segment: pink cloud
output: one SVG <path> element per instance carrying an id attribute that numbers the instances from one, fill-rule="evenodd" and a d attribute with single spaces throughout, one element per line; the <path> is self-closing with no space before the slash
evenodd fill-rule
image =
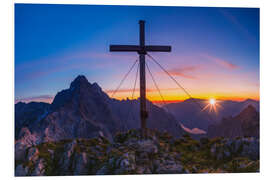
<path id="1" fill-rule="evenodd" d="M 37 96 L 22 98 L 17 98 L 15 99 L 15 103 L 22 102 L 28 103 L 31 102 L 42 102 L 51 103 L 53 101 L 54 97 L 55 96 L 47 95 L 39 95 L 41 96 Z"/>
<path id="2" fill-rule="evenodd" d="M 125 89 L 120 89 L 116 92 L 119 93 L 130 93 L 134 90 L 131 88 L 127 88 Z M 179 90 L 179 88 L 160 88 L 161 91 L 166 91 Z M 156 89 L 147 88 L 146 91 L 147 92 L 158 92 L 158 90 Z M 109 89 L 107 90 L 103 90 L 108 94 L 113 93 L 115 90 L 116 89 Z M 139 92 L 139 89 L 135 89 L 135 92 Z"/>
<path id="3" fill-rule="evenodd" d="M 128 93 L 133 91 L 133 89 L 129 88 L 131 89 L 120 89 L 116 92 L 121 93 Z M 146 89 L 146 92 L 157 92 L 157 90 L 155 89 Z M 110 90 L 105 90 L 106 93 L 112 93 L 116 90 L 112 89 L 108 89 Z M 139 89 L 135 89 L 135 92 L 141 91 Z M 167 89 L 159 89 L 162 90 L 169 90 Z"/>
<path id="4" fill-rule="evenodd" d="M 223 67 L 229 69 L 238 69 L 239 67 L 240 66 L 231 63 L 226 60 L 218 58 L 218 57 L 211 56 L 207 54 L 202 54 L 201 56 L 210 60 Z"/>
<path id="5" fill-rule="evenodd" d="M 179 76 L 190 79 L 198 79 L 194 76 L 189 74 L 191 72 L 195 71 L 201 67 L 199 66 L 187 66 L 185 67 L 177 68 L 169 69 L 168 71 L 171 75 L 175 76 Z"/>

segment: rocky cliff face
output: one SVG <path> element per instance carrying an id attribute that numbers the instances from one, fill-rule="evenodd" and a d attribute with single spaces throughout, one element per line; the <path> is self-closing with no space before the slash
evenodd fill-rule
<path id="1" fill-rule="evenodd" d="M 204 138 L 199 141 L 193 139 L 189 136 L 185 134 L 182 138 L 177 139 L 167 133 L 161 133 L 157 131 L 149 130 L 147 138 L 142 139 L 138 130 L 130 130 L 124 133 L 117 133 L 114 137 L 113 143 L 111 143 L 102 135 L 96 138 L 88 139 L 82 139 L 62 140 L 55 142 L 48 142 L 30 146 L 27 149 L 23 159 L 17 159 L 15 164 L 16 168 L 15 173 L 16 176 L 43 175 L 76 175 L 131 174 L 171 174 L 188 173 L 247 172 L 259 172 L 259 141 L 255 138 L 249 138 L 227 139 L 222 138 L 210 139 Z"/>
<path id="2" fill-rule="evenodd" d="M 219 123 L 218 124 L 209 126 L 208 131 L 208 136 L 211 137 L 216 137 L 220 136 L 227 137 L 231 138 L 240 136 L 251 137 L 259 137 L 259 114 L 256 110 L 252 105 L 250 105 L 246 108 L 239 114 L 234 117 L 231 117 L 225 118 Z"/>
<path id="3" fill-rule="evenodd" d="M 58 93 L 57 94 L 50 108 L 51 112 L 47 115 L 41 123 L 40 126 L 35 129 L 36 131 L 40 131 L 40 127 L 44 133 L 42 138 L 46 141 L 75 138 L 90 138 L 96 136 L 101 132 L 107 137 L 111 140 L 111 135 L 118 130 L 118 126 L 116 125 L 119 120 L 113 114 L 111 110 L 108 105 L 110 100 L 108 96 L 101 89 L 96 83 L 92 84 L 88 82 L 84 76 L 78 76 L 71 84 L 69 89 L 64 90 Z"/>
<path id="4" fill-rule="evenodd" d="M 32 128 L 36 126 L 42 118 L 46 116 L 49 110 L 50 104 L 46 103 L 39 102 L 32 102 L 27 104 L 25 103 L 20 102 L 15 105 L 15 138 L 18 139 L 19 134 L 22 128 L 25 127 L 26 127 L 32 130 Z"/>

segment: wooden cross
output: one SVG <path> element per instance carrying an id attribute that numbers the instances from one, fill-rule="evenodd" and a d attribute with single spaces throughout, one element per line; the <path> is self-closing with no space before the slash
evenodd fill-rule
<path id="1" fill-rule="evenodd" d="M 140 108 L 141 128 L 144 135 L 146 131 L 146 120 L 148 116 L 148 114 L 146 108 L 146 89 L 145 70 L 145 55 L 149 52 L 170 52 L 171 50 L 171 46 L 161 46 L 157 45 L 153 46 L 146 46 L 145 43 L 145 21 L 141 20 L 139 21 L 140 27 L 140 45 L 110 45 L 110 51 L 113 52 L 117 51 L 126 52 L 136 52 L 139 54 L 140 62 Z"/>

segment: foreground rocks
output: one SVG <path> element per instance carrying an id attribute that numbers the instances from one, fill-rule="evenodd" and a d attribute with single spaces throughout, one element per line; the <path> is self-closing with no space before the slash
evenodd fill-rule
<path id="1" fill-rule="evenodd" d="M 211 155 L 215 158 L 221 160 L 219 159 L 224 159 L 233 157 L 236 154 L 238 154 L 243 157 L 246 157 L 252 160 L 256 160 L 259 159 L 259 140 L 254 138 L 255 137 L 252 137 L 248 138 L 237 138 L 233 140 L 231 139 L 221 139 L 221 138 L 215 143 L 211 146 Z"/>
<path id="2" fill-rule="evenodd" d="M 175 139 L 167 133 L 162 133 L 155 131 L 148 131 L 148 138 L 141 138 L 140 131 L 134 130 L 130 130 L 127 132 L 116 134 L 111 144 L 105 137 L 101 135 L 97 138 L 87 139 L 79 139 L 65 140 L 28 145 L 23 148 L 19 146 L 24 153 L 16 154 L 15 171 L 15 176 L 31 176 L 54 175 L 87 175 L 120 174 L 166 174 L 220 172 L 259 172 L 259 141 L 255 138 L 242 138 L 230 139 L 218 138 L 210 139 L 204 138 L 199 141 L 192 139 L 190 136 L 186 135 L 179 139 Z"/>

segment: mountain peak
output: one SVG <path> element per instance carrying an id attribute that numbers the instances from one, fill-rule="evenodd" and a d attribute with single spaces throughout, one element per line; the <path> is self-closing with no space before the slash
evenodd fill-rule
<path id="1" fill-rule="evenodd" d="M 257 112 L 255 107 L 252 105 L 248 105 L 248 108 L 247 106 L 246 111 Z"/>
<path id="2" fill-rule="evenodd" d="M 87 79 L 84 75 L 80 75 L 76 77 L 72 82 L 70 86 L 70 88 L 76 87 L 81 85 L 84 84 L 88 84 L 89 83 Z"/>
<path id="3" fill-rule="evenodd" d="M 256 100 L 248 98 L 249 99 L 247 99 L 242 102 L 256 102 Z"/>
<path id="4" fill-rule="evenodd" d="M 20 106 L 26 104 L 25 102 L 20 101 L 15 104 L 15 105 Z"/>
<path id="5" fill-rule="evenodd" d="M 255 108 L 254 106 L 250 105 L 249 105 L 244 109 L 242 110 L 238 116 L 239 117 L 248 117 L 254 114 L 258 114 L 258 113 Z"/>

